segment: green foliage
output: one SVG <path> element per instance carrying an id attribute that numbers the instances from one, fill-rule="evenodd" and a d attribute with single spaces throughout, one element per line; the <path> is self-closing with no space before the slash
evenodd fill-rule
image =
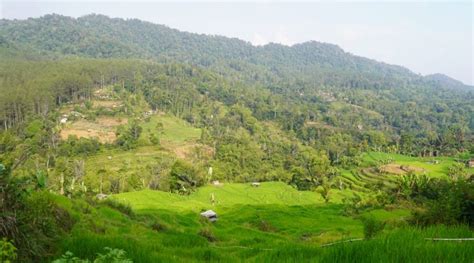
<path id="1" fill-rule="evenodd" d="M 321 185 L 321 186 L 318 190 L 318 191 L 321 195 L 323 199 L 324 199 L 326 203 L 328 203 L 330 199 L 330 193 L 332 186 L 332 182 L 331 184 L 327 178 L 323 178 Z"/>
<path id="2" fill-rule="evenodd" d="M 371 239 L 383 230 L 385 226 L 384 222 L 379 221 L 373 217 L 368 216 L 370 217 L 364 217 L 361 219 L 363 224 L 364 238 L 367 239 Z"/>
<path id="3" fill-rule="evenodd" d="M 474 186 L 472 181 L 460 180 L 455 181 L 435 180 L 429 183 L 432 190 L 428 195 L 421 193 L 419 198 L 423 198 L 424 201 L 422 207 L 413 211 L 412 223 L 423 226 L 437 224 L 455 225 L 461 223 L 470 225 L 474 225 L 474 216 L 472 212 L 474 208 Z"/>
<path id="4" fill-rule="evenodd" d="M 472 171 L 442 155 L 454 156 L 473 147 L 473 93 L 462 85 L 441 76 L 421 77 L 405 69 L 350 55 L 334 45 L 312 42 L 287 47 L 277 44 L 255 47 L 239 40 L 186 33 L 136 20 L 110 19 L 104 16 L 92 15 L 76 19 L 54 15 L 48 15 L 38 19 L 0 21 L 0 163 L 0 194 L 1 198 L 0 233 L 17 246 L 18 261 L 36 261 L 54 253 L 56 241 L 62 235 L 62 251 L 72 250 L 58 262 L 84 262 L 79 258 L 94 258 L 106 245 L 117 247 L 97 256 L 96 262 L 129 262 L 123 250 L 138 262 L 201 261 L 334 261 L 405 261 L 414 258 L 413 246 L 429 261 L 472 260 L 469 247 L 421 243 L 414 235 L 426 234 L 425 230 L 407 229 L 405 233 L 373 238 L 384 226 L 378 219 L 368 218 L 360 222 L 346 215 L 362 215 L 383 205 L 416 207 L 411 221 L 422 226 L 434 224 L 473 224 L 473 185 L 467 178 Z M 63 109 L 79 111 L 89 120 L 117 114 L 132 121 L 117 129 L 116 145 L 101 145 L 97 140 L 73 137 L 61 141 L 59 120 Z M 424 168 L 428 175 L 410 172 L 398 182 L 389 174 L 382 174 L 371 166 L 381 166 L 392 162 Z M 364 231 L 367 241 L 335 249 L 321 250 L 313 245 L 351 236 L 360 237 Z M 98 89 L 107 91 L 108 95 L 124 104 L 118 109 L 94 108 L 92 101 Z M 117 193 L 114 197 L 95 206 L 76 205 L 77 198 L 98 192 Z M 211 206 L 218 210 L 220 221 L 203 227 L 196 213 Z M 258 189 L 231 182 L 280 181 L 284 183 L 263 183 Z M 222 180 L 225 186 L 198 188 L 211 180 Z M 427 156 L 443 163 L 435 165 L 415 156 Z M 72 200 L 52 195 L 45 190 L 67 195 Z M 398 245 L 394 253 L 386 247 L 393 242 Z M 76 224 L 68 212 L 73 212 L 80 223 Z M 285 184 L 289 183 L 300 190 L 313 190 L 299 192 Z M 167 191 L 136 191 L 148 188 Z M 54 202 L 56 198 L 65 206 L 61 208 Z M 454 180 L 437 180 L 448 175 Z"/>
<path id="5" fill-rule="evenodd" d="M 0 191 L 1 202 L 0 209 L 0 235 L 14 241 L 14 245 L 17 249 L 18 256 L 18 260 L 23 261 L 29 259 L 38 259 L 48 252 L 52 249 L 51 245 L 65 228 L 71 220 L 68 214 L 54 204 L 51 199 L 51 194 L 41 191 L 32 193 L 32 189 L 36 187 L 33 183 L 22 178 L 11 177 L 11 175 L 1 164 Z"/>
<path id="6" fill-rule="evenodd" d="M 461 162 L 456 162 L 458 163 L 454 163 L 451 167 L 448 168 L 448 175 L 454 180 L 458 180 L 467 179 L 468 173 L 465 164 Z"/>
<path id="7" fill-rule="evenodd" d="M 61 142 L 59 146 L 59 153 L 63 156 L 77 156 L 79 155 L 84 156 L 96 154 L 101 148 L 101 146 L 97 139 L 93 138 L 92 139 L 86 138 L 78 138 L 75 136 L 69 136 L 67 140 Z"/>
<path id="8" fill-rule="evenodd" d="M 362 202 L 362 198 L 357 194 L 355 194 L 351 197 L 347 197 L 343 199 L 344 207 L 344 213 L 347 215 L 355 215 L 359 214 L 362 209 L 364 208 Z"/>
<path id="9" fill-rule="evenodd" d="M 37 171 L 35 175 L 37 186 L 38 189 L 45 189 L 47 185 L 47 176 L 45 172 L 40 170 L 38 171 Z"/>
<path id="10" fill-rule="evenodd" d="M 132 263 L 133 261 L 127 258 L 126 252 L 124 250 L 106 247 L 103 249 L 107 252 L 103 254 L 98 253 L 96 258 L 91 262 L 96 263 Z M 77 257 L 75 257 L 73 253 L 68 251 L 60 257 L 62 258 L 54 260 L 53 263 L 89 263 L 92 261 L 87 260 L 83 260 Z"/>
<path id="11" fill-rule="evenodd" d="M 141 133 L 143 129 L 139 124 L 137 120 L 133 120 L 128 126 L 121 126 L 117 131 L 117 138 L 116 143 L 120 146 L 127 150 L 129 150 L 137 147 L 137 143 Z"/>
<path id="12" fill-rule="evenodd" d="M 15 262 L 15 261 L 17 258 L 17 254 L 16 252 L 17 250 L 15 246 L 5 238 L 4 237 L 1 241 L 0 239 L 0 261 L 6 263 L 10 263 Z"/>
<path id="13" fill-rule="evenodd" d="M 219 187 L 206 186 L 186 196 L 158 191 L 147 190 L 120 194 L 115 197 L 129 203 L 136 212 L 136 217 L 130 218 L 115 210 L 101 206 L 93 207 L 89 215 L 78 211 L 81 221 L 61 244 L 63 251 L 72 251 L 77 257 L 93 259 L 106 246 L 125 250 L 129 258 L 135 262 L 171 262 L 219 260 L 229 262 L 293 262 L 294 260 L 331 262 L 335 259 L 342 262 L 365 261 L 387 262 L 396 261 L 410 262 L 410 259 L 426 258 L 426 262 L 441 260 L 445 262 L 469 262 L 473 255 L 472 246 L 469 242 L 431 242 L 423 239 L 436 237 L 455 238 L 472 238 L 473 234 L 467 225 L 447 226 L 438 225 L 421 228 L 406 226 L 398 228 L 399 222 L 410 213 L 406 210 L 391 210 L 379 209 L 361 213 L 361 217 L 373 217 L 379 222 L 387 222 L 383 232 L 368 240 L 338 244 L 322 248 L 320 245 L 348 239 L 362 238 L 364 234 L 361 220 L 341 215 L 343 207 L 337 203 L 337 190 L 334 190 L 333 202 L 325 204 L 323 199 L 315 192 L 298 191 L 283 183 L 269 182 L 255 188 L 247 184 L 225 184 Z M 219 214 L 219 221 L 210 224 L 200 218 L 199 211 L 212 207 Z M 157 221 L 168 226 L 168 231 L 155 231 L 149 223 Z M 82 201 L 61 198 L 61 202 L 68 207 L 79 207 L 70 204 Z M 215 193 L 216 203 L 214 207 L 209 201 L 209 193 Z M 203 235 L 212 236 L 216 241 L 210 242 Z"/>
<path id="14" fill-rule="evenodd" d="M 413 173 L 409 173 L 401 177 L 398 182 L 398 192 L 403 198 L 410 199 L 415 199 L 419 197 L 429 196 L 434 193 L 432 193 L 432 189 L 430 189 L 430 183 L 431 179 L 425 175 L 418 175 Z"/>
<path id="15" fill-rule="evenodd" d="M 170 175 L 171 180 L 170 185 L 171 190 L 178 193 L 183 194 L 189 194 L 196 189 L 196 188 L 204 183 L 203 174 L 202 176 L 201 172 L 191 165 L 181 160 L 177 160 L 171 168 Z"/>
<path id="16" fill-rule="evenodd" d="M 107 251 L 105 254 L 98 254 L 97 258 L 94 261 L 94 263 L 106 263 L 110 262 L 111 263 L 130 263 L 134 262 L 127 258 L 126 253 L 126 252 L 120 249 L 109 248 L 107 247 L 103 249 Z"/>

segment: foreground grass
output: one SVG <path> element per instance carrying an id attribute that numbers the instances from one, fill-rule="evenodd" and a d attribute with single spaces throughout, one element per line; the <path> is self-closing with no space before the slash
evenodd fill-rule
<path id="1" fill-rule="evenodd" d="M 70 250 L 77 256 L 91 259 L 105 247 L 123 248 L 134 262 L 195 262 L 210 261 L 239 262 L 243 261 L 254 262 L 470 262 L 474 256 L 474 243 L 448 243 L 425 241 L 424 237 L 472 237 L 473 233 L 466 227 L 446 227 L 440 226 L 424 229 L 397 226 L 409 213 L 405 210 L 374 210 L 366 213 L 389 223 L 385 230 L 372 240 L 347 243 L 326 247 L 320 245 L 335 241 L 363 237 L 363 226 L 359 219 L 342 215 L 343 206 L 337 202 L 325 204 L 315 192 L 299 192 L 281 183 L 265 183 L 259 188 L 253 188 L 244 184 L 227 184 L 220 187 L 206 186 L 189 196 L 182 196 L 156 191 L 142 191 L 115 195 L 115 200 L 129 204 L 133 211 L 124 206 L 110 206 L 105 203 L 91 204 L 81 200 L 71 200 L 59 196 L 55 197 L 58 204 L 71 213 L 76 223 L 69 236 L 63 239 L 60 245 L 60 254 Z M 199 213 L 202 209 L 213 209 L 219 214 L 219 220 L 212 224 L 200 218 Z M 217 203 L 213 206 L 209 200 L 209 193 L 214 193 Z"/>

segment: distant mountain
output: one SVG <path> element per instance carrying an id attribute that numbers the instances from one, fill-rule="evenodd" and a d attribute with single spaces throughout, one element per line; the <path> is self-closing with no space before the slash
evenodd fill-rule
<path id="1" fill-rule="evenodd" d="M 88 15 L 76 19 L 54 14 L 26 20 L 0 20 L 0 34 L 1 40 L 20 46 L 55 54 L 82 56 L 98 58 L 138 58 L 162 61 L 176 61 L 211 68 L 223 74 L 231 74 L 253 80 L 267 81 L 273 78 L 283 78 L 296 77 L 325 85 L 333 85 L 353 87 L 368 86 L 389 88 L 413 84 L 418 85 L 433 84 L 433 79 L 428 77 L 424 78 L 403 67 L 386 64 L 350 54 L 335 45 L 313 41 L 294 45 L 290 47 L 277 44 L 269 44 L 257 47 L 239 39 L 183 32 L 168 27 L 134 19 L 127 20 L 99 15 Z M 462 86 L 457 81 L 443 81 L 435 80 L 436 84 L 448 88 L 458 88 Z"/>
<path id="2" fill-rule="evenodd" d="M 439 85 L 445 87 L 449 87 L 463 89 L 474 89 L 474 86 L 465 85 L 465 84 L 444 74 L 436 73 L 437 74 L 433 74 L 425 76 L 425 79 L 430 82 L 436 85 Z"/>
<path id="3" fill-rule="evenodd" d="M 273 43 L 257 47 L 239 39 L 183 32 L 168 27 L 134 19 L 125 20 L 98 15 L 88 15 L 77 19 L 59 15 L 47 15 L 40 18 L 21 20 L 0 20 L 0 95 L 0 116 L 14 123 L 25 112 L 37 110 L 37 98 L 53 99 L 56 106 L 67 99 L 75 101 L 78 88 L 88 92 L 93 84 L 122 80 L 122 86 L 134 90 L 142 83 L 150 104 L 157 108 L 173 112 L 189 121 L 206 127 L 213 123 L 211 115 L 223 105 L 230 108 L 243 107 L 242 116 L 229 120 L 230 124 L 247 119 L 251 124 L 254 120 L 276 123 L 284 131 L 290 132 L 305 144 L 324 147 L 335 160 L 339 160 L 340 152 L 351 152 L 352 147 L 381 146 L 393 145 L 410 154 L 424 154 L 435 151 L 450 153 L 470 147 L 474 128 L 474 90 L 460 82 L 439 74 L 424 77 L 403 67 L 384 63 L 351 54 L 332 44 L 313 41 L 287 46 Z M 347 141 L 356 143 L 342 147 Z M 17 110 L 22 104 L 25 110 Z"/>

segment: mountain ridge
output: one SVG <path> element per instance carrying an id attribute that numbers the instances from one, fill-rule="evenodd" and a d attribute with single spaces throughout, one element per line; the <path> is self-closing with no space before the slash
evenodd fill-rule
<path id="1" fill-rule="evenodd" d="M 255 46 L 244 40 L 217 35 L 200 34 L 182 31 L 163 25 L 137 19 L 111 18 L 107 16 L 98 14 L 90 14 L 76 18 L 54 14 L 50 14 L 37 18 L 31 18 L 24 20 L 0 20 L 0 36 L 16 45 L 28 46 L 43 51 L 71 55 L 87 56 L 97 58 L 131 58 L 152 59 L 162 61 L 173 60 L 218 69 L 223 66 L 230 67 L 237 71 L 248 71 L 247 75 L 257 68 L 265 68 L 269 73 L 284 78 L 301 72 L 306 75 L 327 70 L 343 74 L 350 72 L 353 77 L 359 74 L 366 74 L 371 83 L 386 78 L 388 83 L 405 79 L 401 82 L 425 82 L 433 84 L 433 80 L 417 74 L 402 66 L 394 65 L 355 55 L 345 51 L 337 45 L 313 40 L 288 46 L 271 42 L 262 46 Z M 457 88 L 465 88 L 466 85 L 453 82 L 444 82 L 435 81 L 434 84 Z M 238 68 L 249 68 L 243 70 Z"/>

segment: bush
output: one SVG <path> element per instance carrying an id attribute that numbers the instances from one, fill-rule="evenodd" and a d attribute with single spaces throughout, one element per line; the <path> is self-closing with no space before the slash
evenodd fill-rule
<path id="1" fill-rule="evenodd" d="M 8 169 L 0 164 L 0 236 L 14 241 L 14 245 L 17 249 L 18 261 L 36 261 L 46 254 L 51 252 L 51 245 L 62 232 L 67 229 L 61 228 L 62 221 L 69 220 L 69 214 L 65 211 L 60 210 L 54 203 L 51 198 L 51 194 L 43 191 L 34 192 L 31 190 L 35 188 L 31 181 L 17 177 L 12 177 Z"/>
<path id="2" fill-rule="evenodd" d="M 132 263 L 133 261 L 126 257 L 126 252 L 123 250 L 106 247 L 103 249 L 107 252 L 104 254 L 98 253 L 96 259 L 92 263 Z M 54 260 L 53 263 L 90 263 L 91 261 L 82 259 L 75 257 L 73 253 L 68 251 L 60 257 L 62 258 Z"/>
<path id="3" fill-rule="evenodd" d="M 364 237 L 366 239 L 370 239 L 372 238 L 383 230 L 385 226 L 385 222 L 382 222 L 377 220 L 373 217 L 364 217 L 366 218 L 362 218 Z"/>
<path id="4" fill-rule="evenodd" d="M 431 186 L 437 194 L 428 199 L 427 197 L 422 209 L 415 210 L 412 214 L 411 223 L 416 225 L 425 226 L 435 224 L 456 225 L 461 223 L 474 226 L 474 186 L 472 182 L 460 179 L 457 181 L 449 181 L 445 180 L 433 181 Z"/>
<path id="5" fill-rule="evenodd" d="M 132 149 L 138 146 L 138 140 L 141 134 L 143 129 L 139 124 L 137 120 L 133 120 L 128 126 L 119 126 L 119 127 L 116 132 L 117 136 L 116 144 L 127 150 Z"/>
<path id="6" fill-rule="evenodd" d="M 94 138 L 88 139 L 90 138 L 77 138 L 77 136 L 70 135 L 67 140 L 60 144 L 59 151 L 60 155 L 65 156 L 89 155 L 95 154 L 100 150 L 101 146 L 100 142 Z"/>
<path id="7" fill-rule="evenodd" d="M 16 247 L 5 238 L 4 237 L 1 241 L 0 239 L 0 262 L 8 263 L 13 262 L 15 261 L 17 257 L 16 250 L 17 250 Z"/>
<path id="8" fill-rule="evenodd" d="M 202 174 L 196 169 L 191 165 L 181 160 L 177 160 L 173 165 L 170 172 L 170 187 L 172 191 L 182 194 L 190 194 L 197 187 L 202 185 L 204 180 Z"/>

